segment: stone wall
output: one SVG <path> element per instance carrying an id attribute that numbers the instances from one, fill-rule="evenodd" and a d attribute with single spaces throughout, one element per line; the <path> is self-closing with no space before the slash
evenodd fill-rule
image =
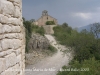
<path id="1" fill-rule="evenodd" d="M 24 61 L 25 57 L 25 39 L 24 37 L 25 35 L 22 20 L 23 22 L 22 17 L 22 0 L 0 0 L 0 75 L 24 75 L 24 71 L 23 71 L 25 67 L 25 63 L 24 65 L 25 59 Z"/>
<path id="2" fill-rule="evenodd" d="M 54 34 L 53 26 L 54 27 L 58 25 L 46 25 L 42 27 L 45 29 L 46 34 Z"/>

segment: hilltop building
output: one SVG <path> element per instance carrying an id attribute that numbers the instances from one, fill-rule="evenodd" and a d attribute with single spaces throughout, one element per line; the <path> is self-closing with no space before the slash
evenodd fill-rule
<path id="1" fill-rule="evenodd" d="M 55 25 L 59 24 L 57 23 L 57 19 L 53 18 L 52 16 L 48 15 L 48 11 L 46 10 L 45 9 L 42 13 L 42 15 L 39 19 L 34 22 L 35 25 L 42 26 L 46 25 L 46 22 L 49 21 L 54 21 Z"/>

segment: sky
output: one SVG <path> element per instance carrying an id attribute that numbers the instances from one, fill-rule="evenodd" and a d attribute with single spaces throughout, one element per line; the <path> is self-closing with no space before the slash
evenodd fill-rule
<path id="1" fill-rule="evenodd" d="M 42 13 L 43 10 L 47 10 L 49 15 L 57 19 L 58 20 L 58 24 L 61 24 L 65 22 L 69 24 L 68 25 L 74 28 L 79 27 L 85 26 L 96 22 L 100 22 L 100 0 L 22 0 L 22 12 L 23 18 L 24 16 L 26 20 L 34 19 L 36 20 L 41 17 Z"/>

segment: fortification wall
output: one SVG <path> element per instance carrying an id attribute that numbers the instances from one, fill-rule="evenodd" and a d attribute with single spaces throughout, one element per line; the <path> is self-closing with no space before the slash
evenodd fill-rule
<path id="1" fill-rule="evenodd" d="M 54 27 L 58 25 L 46 25 L 42 27 L 45 29 L 46 34 L 54 34 L 53 26 Z"/>
<path id="2" fill-rule="evenodd" d="M 22 20 L 23 22 L 22 17 L 22 0 L 0 0 L 0 75 L 24 75 L 24 71 L 23 71 L 25 67 L 25 63 L 24 65 L 25 59 L 24 61 L 25 57 L 25 39 L 24 37 L 25 35 Z M 18 70 L 20 71 L 15 71 Z"/>

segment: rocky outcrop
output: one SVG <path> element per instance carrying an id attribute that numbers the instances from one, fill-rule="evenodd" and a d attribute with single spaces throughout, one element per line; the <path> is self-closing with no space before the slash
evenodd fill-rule
<path id="1" fill-rule="evenodd" d="M 28 45 L 31 50 L 42 49 L 48 49 L 49 45 L 49 42 L 45 37 L 38 34 L 35 34 L 33 33 L 29 42 Z"/>

